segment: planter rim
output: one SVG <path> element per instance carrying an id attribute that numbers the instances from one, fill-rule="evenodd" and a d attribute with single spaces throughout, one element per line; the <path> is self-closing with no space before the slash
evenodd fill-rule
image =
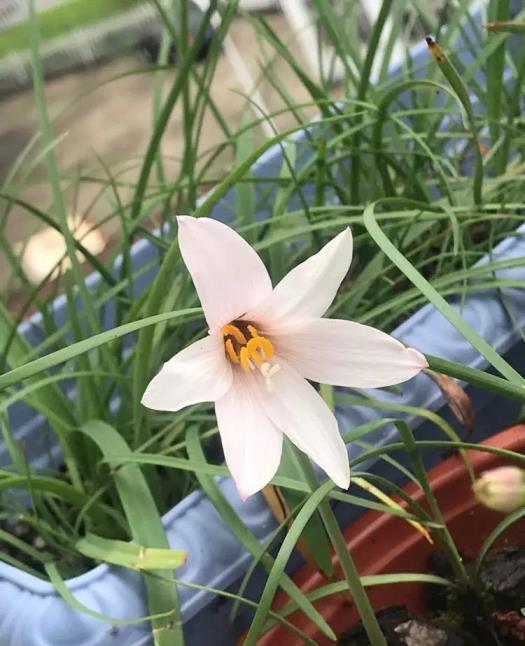
<path id="1" fill-rule="evenodd" d="M 23 584 L 27 589 L 40 595 L 57 595 L 56 589 L 51 582 L 39 578 L 6 563 L 0 562 L 0 576 L 18 585 Z M 189 509 L 191 509 L 200 502 L 200 499 L 207 498 L 201 489 L 192 492 L 186 496 L 178 503 L 162 516 L 162 521 L 165 526 L 171 523 L 176 518 L 182 519 Z M 69 589 L 73 591 L 83 588 L 99 579 L 115 566 L 102 563 L 79 575 L 69 578 L 65 580 Z M 219 484 L 231 478 L 222 477 L 217 479 Z"/>

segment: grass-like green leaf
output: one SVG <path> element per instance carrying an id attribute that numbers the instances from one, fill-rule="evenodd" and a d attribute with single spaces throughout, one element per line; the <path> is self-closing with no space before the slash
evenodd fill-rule
<path id="1" fill-rule="evenodd" d="M 113 476 L 117 490 L 129 524 L 131 536 L 138 545 L 148 548 L 170 549 L 165 531 L 147 482 L 138 466 L 130 464 L 116 470 Z M 178 600 L 177 588 L 170 569 L 162 569 L 157 577 L 144 570 L 143 574 L 147 591 L 150 611 L 152 615 L 162 615 L 164 619 L 156 619 L 152 621 L 154 639 L 156 646 L 170 646 L 184 643 Z M 125 442 L 114 428 L 100 421 L 90 421 L 82 427 L 81 431 L 95 442 L 105 458 L 111 460 L 115 453 L 124 453 L 130 450 Z"/>
<path id="2" fill-rule="evenodd" d="M 101 561 L 138 570 L 158 570 L 178 568 L 185 564 L 187 557 L 187 552 L 183 550 L 144 547 L 136 544 L 118 540 L 108 539 L 93 534 L 89 534 L 75 543 L 76 549 L 85 556 Z"/>
<path id="3" fill-rule="evenodd" d="M 214 505 L 218 512 L 238 539 L 253 556 L 261 561 L 261 565 L 268 571 L 274 566 L 274 557 L 267 553 L 236 513 L 229 503 L 213 478 L 201 472 L 196 474 L 200 485 Z M 281 573 L 280 582 L 277 582 L 290 597 L 295 600 L 297 604 L 322 633 L 330 639 L 335 640 L 335 634 L 319 612 L 305 598 L 303 594 L 289 577 L 285 573 Z M 188 451 L 191 459 L 205 463 L 205 461 L 196 428 L 189 428 L 187 437 Z"/>
<path id="4" fill-rule="evenodd" d="M 45 569 L 50 581 L 63 599 L 72 607 L 79 612 L 83 613 L 100 620 L 116 626 L 125 626 L 136 625 L 148 621 L 162 621 L 170 617 L 171 611 L 154 615 L 145 616 L 129 620 L 125 620 L 112 617 L 94 610 L 79 601 L 69 589 L 60 574 L 56 564 L 52 563 L 46 563 Z"/>
<path id="5" fill-rule="evenodd" d="M 309 497 L 297 515 L 289 529 L 276 557 L 275 561 L 270 571 L 253 620 L 248 633 L 244 641 L 245 646 L 256 646 L 258 640 L 261 635 L 271 604 L 284 575 L 284 569 L 301 534 L 308 521 L 316 511 L 319 504 L 334 486 L 332 482 L 326 482 L 315 492 Z"/>
<path id="6" fill-rule="evenodd" d="M 483 339 L 469 323 L 462 317 L 460 313 L 451 306 L 393 244 L 382 230 L 376 220 L 375 213 L 377 203 L 368 205 L 365 209 L 363 217 L 366 228 L 376 243 L 389 258 L 443 315 L 466 338 L 468 342 L 484 356 L 490 364 L 512 383 L 525 388 L 525 381 L 521 375 L 505 361 L 489 343 Z"/>
<path id="7" fill-rule="evenodd" d="M 111 329 L 78 342 L 20 366 L 0 376 L 0 389 L 2 389 L 69 360 L 91 350 L 111 342 L 123 336 L 139 330 L 145 327 L 154 325 L 168 320 L 187 317 L 201 313 L 200 308 L 190 308 L 188 309 L 154 315 L 141 320 L 131 322 Z"/>

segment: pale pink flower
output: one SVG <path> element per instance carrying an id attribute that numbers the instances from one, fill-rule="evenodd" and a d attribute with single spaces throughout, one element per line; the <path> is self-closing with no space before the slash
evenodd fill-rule
<path id="1" fill-rule="evenodd" d="M 473 490 L 478 500 L 483 504 L 493 510 L 509 513 L 525 505 L 525 471 L 515 466 L 502 466 L 482 473 L 478 480 L 473 484 Z"/>
<path id="2" fill-rule="evenodd" d="M 199 402 L 214 402 L 218 425 L 227 464 L 243 499 L 260 490 L 271 480 L 279 466 L 284 434 L 322 468 L 339 487 L 348 488 L 350 477 L 347 450 L 340 434 L 335 416 L 308 380 L 339 386 L 369 388 L 388 386 L 408 380 L 428 365 L 425 356 L 380 331 L 355 322 L 323 318 L 350 266 L 353 246 L 351 233 L 348 227 L 315 254 L 292 270 L 273 289 L 269 274 L 257 253 L 231 228 L 213 219 L 179 216 L 179 247 L 200 299 L 209 329 L 208 336 L 190 345 L 167 362 L 149 384 L 142 400 L 143 405 L 157 410 L 174 411 Z"/>

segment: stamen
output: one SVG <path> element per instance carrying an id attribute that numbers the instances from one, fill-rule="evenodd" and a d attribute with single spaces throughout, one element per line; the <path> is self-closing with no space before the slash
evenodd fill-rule
<path id="1" fill-rule="evenodd" d="M 256 365 L 260 367 L 264 361 L 264 359 L 262 355 L 256 351 L 254 351 L 248 344 L 247 348 L 248 354 L 251 360 L 254 361 Z"/>
<path id="2" fill-rule="evenodd" d="M 247 347 L 251 357 L 255 359 L 260 366 L 263 360 L 269 361 L 273 356 L 274 352 L 272 343 L 264 337 L 259 337 L 250 339 L 247 344 Z M 256 357 L 261 359 L 259 361 Z"/>
<path id="3" fill-rule="evenodd" d="M 237 364 L 241 363 L 239 357 L 235 351 L 233 344 L 231 339 L 227 339 L 225 342 L 225 348 L 228 355 L 230 359 L 233 363 Z"/>
<path id="4" fill-rule="evenodd" d="M 247 345 L 247 339 L 241 330 L 236 326 L 232 324 L 228 324 L 222 327 L 222 332 L 224 336 L 231 336 L 241 345 Z"/>
<path id="5" fill-rule="evenodd" d="M 259 336 L 258 330 L 253 325 L 249 324 L 248 323 L 247 328 L 253 338 L 255 338 Z"/>
<path id="6" fill-rule="evenodd" d="M 225 352 L 230 361 L 235 364 L 240 364 L 244 371 L 248 371 L 255 370 L 257 368 L 263 372 L 263 366 L 264 370 L 263 376 L 267 378 L 271 377 L 274 372 L 272 366 L 269 362 L 274 355 L 274 350 L 272 342 L 263 336 L 260 336 L 256 327 L 252 324 L 243 320 L 236 320 L 222 327 L 222 331 L 224 338 Z"/>
<path id="7" fill-rule="evenodd" d="M 242 368 L 246 371 L 252 370 L 255 368 L 250 360 L 250 354 L 247 348 L 248 347 L 242 347 L 240 351 L 240 361 Z"/>

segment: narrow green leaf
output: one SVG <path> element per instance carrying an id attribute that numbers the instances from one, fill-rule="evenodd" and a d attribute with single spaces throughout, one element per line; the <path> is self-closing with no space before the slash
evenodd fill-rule
<path id="1" fill-rule="evenodd" d="M 160 548 L 169 549 L 168 543 L 162 521 L 145 478 L 137 465 L 130 464 L 117 469 L 113 475 L 117 490 L 129 524 L 132 538 L 140 545 L 149 548 Z M 171 646 L 184 643 L 177 590 L 171 569 L 159 570 L 159 577 L 143 571 L 151 613 L 155 615 L 161 614 L 166 619 L 157 619 L 153 621 L 153 635 L 156 646 Z M 131 453 L 125 441 L 113 427 L 101 421 L 94 421 L 85 424 L 80 430 L 93 440 L 97 444 L 105 458 L 111 460 L 116 453 Z"/>
<path id="2" fill-rule="evenodd" d="M 516 510 L 505 517 L 490 533 L 485 539 L 480 549 L 476 560 L 475 571 L 478 572 L 487 554 L 494 545 L 495 543 L 511 526 L 525 517 L 525 507 Z"/>
<path id="3" fill-rule="evenodd" d="M 0 390 L 28 378 L 42 371 L 58 365 L 93 349 L 113 341 L 125 335 L 166 320 L 187 317 L 201 312 L 200 308 L 191 308 L 172 312 L 166 312 L 122 325 L 72 344 L 68 347 L 59 350 L 20 366 L 0 376 Z"/>
<path id="4" fill-rule="evenodd" d="M 323 526 L 321 519 L 318 514 L 314 514 L 304 529 L 302 537 L 311 553 L 318 567 L 327 577 L 331 577 L 333 573 L 333 569 L 330 548 L 330 544 Z M 285 442 L 278 474 L 298 478 L 297 469 L 294 462 L 289 443 Z M 288 489 L 280 490 L 290 509 L 296 508 L 304 501 L 305 497 L 304 493 L 299 492 Z"/>
<path id="5" fill-rule="evenodd" d="M 69 259 L 77 288 L 93 332 L 100 332 L 100 322 L 94 307 L 92 298 L 87 287 L 81 265 L 76 253 L 76 247 L 73 235 L 69 227 L 65 203 L 62 191 L 59 171 L 54 149 L 52 143 L 54 138 L 48 113 L 44 85 L 42 64 L 40 52 L 40 34 L 35 0 L 29 0 L 29 37 L 31 56 L 31 63 L 35 103 L 41 136 L 45 151 L 44 157 L 52 192 L 54 205 L 59 219 L 61 232 L 64 238 Z"/>
<path id="6" fill-rule="evenodd" d="M 399 420 L 396 424 L 407 454 L 419 484 L 425 495 L 425 499 L 431 510 L 434 518 L 442 527 L 433 531 L 433 535 L 438 539 L 445 554 L 457 578 L 463 585 L 468 586 L 469 582 L 468 577 L 463 561 L 451 535 L 429 481 L 424 463 L 414 437 L 412 430 L 406 422 Z"/>
<path id="7" fill-rule="evenodd" d="M 45 568 L 50 581 L 63 599 L 72 607 L 78 611 L 105 622 L 118 626 L 127 626 L 140 624 L 149 621 L 158 621 L 170 617 L 171 611 L 159 614 L 145 616 L 130 620 L 125 620 L 114 618 L 102 613 L 93 610 L 79 601 L 69 589 L 60 575 L 56 564 L 52 563 L 46 563 Z"/>
<path id="8" fill-rule="evenodd" d="M 495 22 L 491 22 L 485 25 L 485 27 L 488 31 L 495 32 L 518 33 L 520 34 L 525 33 L 525 22 L 519 21 L 497 21 Z"/>
<path id="9" fill-rule="evenodd" d="M 486 107 L 489 120 L 488 124 L 492 142 L 492 146 L 496 146 L 501 134 L 502 101 L 504 94 L 505 58 L 506 40 L 504 36 L 497 35 L 489 30 L 487 37 L 489 45 L 492 39 L 496 39 L 500 41 L 498 46 L 491 52 L 486 61 L 487 77 L 487 103 Z M 494 21 L 500 22 L 504 22 L 509 18 L 510 4 L 510 0 L 491 0 L 489 7 L 489 14 Z M 499 171 L 502 172 L 503 168 L 500 167 Z"/>
<path id="10" fill-rule="evenodd" d="M 433 57 L 454 91 L 465 113 L 467 122 L 471 132 L 474 142 L 475 168 L 473 186 L 473 194 L 475 203 L 480 205 L 482 201 L 483 167 L 483 158 L 481 153 L 480 144 L 478 137 L 474 111 L 468 90 L 462 78 L 444 51 L 437 42 L 430 37 L 426 37 L 426 42 Z"/>
<path id="11" fill-rule="evenodd" d="M 265 587 L 259 601 L 258 607 L 248 633 L 244 641 L 244 646 L 256 646 L 262 632 L 271 604 L 284 575 L 284 570 L 294 548 L 301 535 L 304 528 L 309 520 L 316 511 L 319 504 L 328 494 L 335 485 L 329 480 L 319 487 L 307 500 L 290 527 L 269 573 Z"/>
<path id="12" fill-rule="evenodd" d="M 440 585 L 447 587 L 455 587 L 452 582 L 444 578 L 434 575 L 423 573 L 393 573 L 391 574 L 369 575 L 362 576 L 361 580 L 364 587 L 372 587 L 384 585 L 392 585 L 416 583 L 424 583 Z M 349 591 L 348 582 L 345 580 L 327 584 L 312 591 L 307 593 L 307 598 L 313 602 Z M 291 602 L 278 611 L 281 618 L 289 616 L 298 610 L 297 606 L 295 602 Z M 278 622 L 274 619 L 270 619 L 265 626 L 265 632 Z"/>
<path id="13" fill-rule="evenodd" d="M 263 547 L 246 526 L 229 503 L 213 478 L 201 472 L 196 473 L 200 485 L 230 529 L 249 552 L 256 558 L 261 560 L 261 564 L 269 572 L 274 564 L 273 556 L 265 551 Z M 283 589 L 297 604 L 322 633 L 335 642 L 336 637 L 334 632 L 314 606 L 307 602 L 303 593 L 287 575 L 283 573 L 280 579 L 280 584 Z M 188 452 L 192 460 L 206 463 L 198 435 L 197 428 L 193 427 L 188 430 L 187 437 Z"/>
<path id="14" fill-rule="evenodd" d="M 491 345 L 484 339 L 477 332 L 437 291 L 392 243 L 379 226 L 375 216 L 375 208 L 380 201 L 367 206 L 364 211 L 363 218 L 367 230 L 376 243 L 390 259 L 436 308 L 467 340 L 497 370 L 512 383 L 525 388 L 525 381 L 521 375 L 505 361 Z"/>
<path id="15" fill-rule="evenodd" d="M 187 557 L 187 551 L 159 548 L 150 548 L 123 541 L 108 539 L 90 533 L 76 543 L 75 547 L 83 555 L 93 559 L 137 570 L 157 570 L 178 568 L 185 564 Z"/>
<path id="16" fill-rule="evenodd" d="M 481 370 L 431 355 L 425 355 L 430 369 L 466 382 L 510 399 L 522 402 L 525 402 L 525 385 L 512 383 L 506 380 Z"/>
<path id="17" fill-rule="evenodd" d="M 364 627 L 371 644 L 379 646 L 387 646 L 386 641 L 370 600 L 367 595 L 361 580 L 359 572 L 353 560 L 351 552 L 347 546 L 345 538 L 329 502 L 324 497 L 318 501 L 318 509 L 326 530 L 338 559 L 345 578 Z M 324 486 L 319 484 L 317 475 L 314 470 L 309 457 L 294 446 L 294 455 L 300 471 L 311 492 L 316 492 Z M 334 483 L 329 480 L 325 484 L 330 484 L 335 487 Z"/>
<path id="18" fill-rule="evenodd" d="M 235 189 L 236 197 L 236 208 L 237 220 L 241 226 L 248 226 L 254 222 L 256 209 L 254 185 L 250 180 L 249 172 L 246 177 L 247 181 L 238 183 Z M 254 136 L 253 129 L 248 127 L 252 124 L 252 119 L 249 112 L 246 112 L 241 119 L 240 130 L 236 139 L 235 156 L 235 165 L 241 163 L 250 153 L 253 149 L 254 145 Z M 254 241 L 253 232 L 248 230 L 246 238 L 251 244 Z"/>
<path id="19" fill-rule="evenodd" d="M 364 101 L 371 83 L 371 75 L 372 69 L 380 39 L 392 6 L 392 0 L 383 0 L 379 13 L 373 27 L 371 36 L 368 43 L 367 54 L 359 78 L 359 82 L 357 90 L 357 101 Z M 352 204 L 358 204 L 360 200 L 361 164 L 361 159 L 360 142 L 361 132 L 357 130 L 352 139 L 351 178 L 351 183 L 350 187 Z M 355 118 L 358 122 L 362 119 L 362 115 L 358 114 Z"/>

